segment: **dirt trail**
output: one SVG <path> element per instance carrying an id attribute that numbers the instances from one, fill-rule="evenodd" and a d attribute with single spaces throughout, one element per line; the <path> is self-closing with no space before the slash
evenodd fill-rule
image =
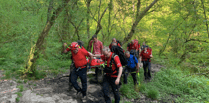
<path id="1" fill-rule="evenodd" d="M 76 93 L 75 89 L 70 86 L 72 88 L 69 88 L 69 78 L 67 77 L 59 78 L 60 76 L 59 74 L 57 77 L 53 78 L 46 78 L 36 81 L 29 81 L 26 83 L 17 83 L 16 80 L 1 81 L 0 84 L 0 103 L 15 103 L 17 96 L 16 92 L 20 91 L 20 89 L 16 87 L 21 84 L 25 85 L 24 86 L 24 90 L 22 93 L 22 97 L 20 97 L 20 99 L 19 103 L 81 103 L 81 100 L 76 98 Z M 87 91 L 88 99 L 87 103 L 105 103 L 103 96 L 103 94 L 101 90 L 102 88 L 100 84 L 91 84 L 88 78 L 88 85 L 87 83 L 88 88 Z M 124 98 L 125 97 L 121 96 L 121 100 L 137 103 L 157 102 L 156 100 L 152 100 L 143 95 L 144 94 L 139 93 L 141 98 L 137 100 Z M 159 71 L 162 66 L 157 64 L 152 64 L 152 74 L 153 76 L 155 72 Z M 114 97 L 113 93 L 111 93 L 111 97 Z M 68 73 L 70 72 L 66 73 L 64 74 L 70 74 Z M 2 76 L 2 72 L 0 76 Z M 80 81 L 79 84 L 81 85 Z"/>

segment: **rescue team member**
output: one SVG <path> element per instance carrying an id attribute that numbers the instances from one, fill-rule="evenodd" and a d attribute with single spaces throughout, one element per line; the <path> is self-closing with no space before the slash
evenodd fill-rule
<path id="1" fill-rule="evenodd" d="M 83 46 L 82 41 L 78 40 L 77 41 L 77 42 L 79 46 L 79 48 L 84 50 L 88 52 Z M 65 49 L 67 46 L 67 44 L 65 42 L 63 45 L 63 51 L 65 51 Z M 74 62 L 72 61 L 71 66 L 70 68 L 75 68 Z M 70 80 L 71 75 L 70 73 L 69 80 L 69 84 L 70 82 L 69 86 L 70 85 L 73 84 L 71 82 L 71 78 Z M 71 74 L 72 71 L 74 69 L 71 69 L 70 72 Z M 72 60 L 72 56 L 71 55 L 71 60 Z M 70 87 L 71 89 L 71 86 Z"/>
<path id="2" fill-rule="evenodd" d="M 102 52 L 103 46 L 102 42 L 98 40 L 96 35 L 94 35 L 93 34 L 92 39 L 89 44 L 89 52 L 90 50 L 92 54 L 93 52 L 94 56 L 95 54 L 102 55 Z M 90 49 L 94 48 L 93 49 L 93 50 Z"/>
<path id="3" fill-rule="evenodd" d="M 110 69 L 114 72 L 112 73 L 106 73 L 104 76 L 103 80 L 103 84 L 102 84 L 104 96 L 106 103 L 111 103 L 111 99 L 109 95 L 109 85 L 111 86 L 114 94 L 115 102 L 115 103 L 119 103 L 120 101 L 119 89 L 118 89 L 121 76 L 122 72 L 122 68 L 123 70 L 119 57 L 120 56 L 114 55 L 113 54 L 108 47 L 104 47 L 103 50 L 104 55 L 102 55 L 100 56 L 103 61 L 107 61 L 107 65 L 106 67 L 112 68 Z M 113 60 L 114 58 L 114 62 Z"/>
<path id="4" fill-rule="evenodd" d="M 138 44 L 133 42 L 135 42 L 133 39 L 131 42 L 127 47 L 127 51 L 131 52 L 129 51 L 133 50 L 134 54 L 136 54 L 137 57 L 138 55 L 138 49 L 139 51 Z"/>
<path id="5" fill-rule="evenodd" d="M 121 47 L 120 43 L 117 42 L 116 38 L 114 38 L 113 37 L 112 42 L 109 46 L 109 49 L 111 49 L 113 41 L 114 42 L 115 42 L 117 46 Z"/>
<path id="6" fill-rule="evenodd" d="M 93 35 L 92 38 L 92 39 L 89 44 L 89 52 L 90 50 L 92 54 L 97 55 L 102 55 L 102 52 L 103 46 L 102 42 L 97 39 L 97 35 Z M 95 70 L 95 74 L 96 78 L 95 76 L 95 82 L 98 83 L 98 74 L 100 73 L 101 75 L 101 69 L 100 71 L 98 67 L 96 67 Z"/>
<path id="7" fill-rule="evenodd" d="M 127 84 L 127 78 L 129 73 L 131 73 L 134 83 L 134 85 L 138 84 L 136 76 L 136 73 L 140 72 L 139 71 L 139 64 L 137 58 L 135 56 L 131 55 L 129 51 L 127 51 L 126 50 L 125 55 L 127 59 L 128 64 L 127 65 L 125 68 L 124 80 L 124 84 Z"/>
<path id="8" fill-rule="evenodd" d="M 144 41 L 141 47 L 141 50 L 145 50 L 144 49 L 147 45 L 145 43 Z"/>
<path id="9" fill-rule="evenodd" d="M 77 95 L 78 93 L 80 96 L 81 92 L 83 97 L 82 100 L 85 101 L 86 101 L 87 97 L 86 98 L 87 86 L 87 65 L 86 67 L 87 63 L 86 56 L 90 57 L 90 61 L 92 58 L 92 57 L 91 53 L 89 53 L 85 50 L 84 49 L 80 49 L 77 42 L 72 42 L 70 46 L 68 46 L 70 47 L 66 49 L 62 52 L 67 53 L 69 51 L 71 51 L 72 55 L 72 59 L 75 65 L 75 69 L 72 71 L 71 76 L 71 82 L 73 86 L 77 91 Z M 81 80 L 82 84 L 82 90 L 78 85 L 77 80 L 78 76 Z M 64 45 L 66 46 L 67 44 L 65 43 Z"/>
<path id="10" fill-rule="evenodd" d="M 119 46 L 118 46 L 116 42 L 112 42 L 111 45 L 111 49 L 109 45 L 110 51 L 113 46 L 117 46 L 121 48 L 123 47 Z M 125 51 L 126 50 L 123 50 L 123 54 Z"/>
<path id="11" fill-rule="evenodd" d="M 145 50 L 142 50 L 141 54 L 140 52 L 140 58 L 142 58 L 142 60 L 144 71 L 144 76 L 146 81 L 147 79 L 150 80 L 151 78 L 151 62 L 150 64 L 151 60 L 149 59 L 153 57 L 151 51 L 147 49 L 148 47 L 149 46 L 145 46 L 144 49 Z M 146 67 L 147 69 L 148 67 L 148 73 L 147 71 Z"/>

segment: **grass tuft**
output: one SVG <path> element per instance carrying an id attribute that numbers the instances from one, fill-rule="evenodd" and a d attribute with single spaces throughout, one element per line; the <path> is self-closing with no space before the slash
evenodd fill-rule
<path id="1" fill-rule="evenodd" d="M 158 90 L 154 89 L 150 89 L 147 94 L 147 96 L 153 99 L 157 99 L 159 95 L 159 94 Z"/>

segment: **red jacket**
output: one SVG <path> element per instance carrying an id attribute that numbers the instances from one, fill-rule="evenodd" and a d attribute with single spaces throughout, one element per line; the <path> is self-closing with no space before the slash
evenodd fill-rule
<path id="1" fill-rule="evenodd" d="M 116 73 L 120 71 L 114 71 L 116 69 L 116 66 L 117 66 L 117 68 L 121 67 L 122 66 L 120 60 L 118 56 L 116 56 L 114 58 L 115 63 L 112 63 L 112 69 L 114 71 L 113 73 L 106 73 L 106 75 L 111 77 L 117 77 Z M 101 55 L 101 58 L 103 61 L 107 61 L 107 65 L 109 67 L 110 66 L 110 61 L 111 61 L 112 55 L 113 53 L 111 52 L 111 54 L 110 57 L 106 57 L 104 55 Z M 116 64 L 116 65 L 115 65 Z"/>
<path id="2" fill-rule="evenodd" d="M 135 44 L 130 43 L 130 44 L 127 48 L 128 51 L 131 51 L 132 49 L 137 50 L 139 50 L 138 44 L 133 43 Z"/>
<path id="3" fill-rule="evenodd" d="M 141 58 L 142 56 L 142 61 L 147 61 L 148 58 L 149 60 L 149 62 L 151 62 L 150 58 L 150 54 L 151 56 L 152 54 L 150 50 L 147 50 L 145 53 L 144 49 L 140 54 Z"/>
<path id="4" fill-rule="evenodd" d="M 72 58 L 75 64 L 75 67 L 78 68 L 78 67 L 85 68 L 87 63 L 86 56 L 90 56 L 90 54 L 84 49 L 79 49 L 77 53 L 75 53 L 72 51 L 71 50 L 72 56 Z"/>

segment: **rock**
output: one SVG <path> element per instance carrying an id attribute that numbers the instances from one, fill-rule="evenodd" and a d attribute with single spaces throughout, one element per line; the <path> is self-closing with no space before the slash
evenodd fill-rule
<path id="1" fill-rule="evenodd" d="M 10 103 L 16 103 L 17 94 L 12 95 L 12 98 L 8 100 L 9 102 Z"/>
<path id="2" fill-rule="evenodd" d="M 3 99 L 7 99 L 7 96 L 3 96 L 5 97 L 1 97 L 0 100 Z"/>
<path id="3" fill-rule="evenodd" d="M 53 100 L 60 100 L 60 97 L 56 95 L 54 95 L 52 96 Z"/>
<path id="4" fill-rule="evenodd" d="M 152 103 L 159 103 L 157 102 L 159 101 L 156 100 L 152 101 Z"/>
<path id="5" fill-rule="evenodd" d="M 101 90 L 101 87 L 93 85 L 89 85 L 88 87 L 88 91 L 89 93 L 93 93 L 99 90 Z"/>
<path id="6" fill-rule="evenodd" d="M 79 103 L 77 101 L 72 99 L 68 100 L 62 100 L 64 99 L 60 100 L 59 99 L 58 103 Z"/>
<path id="7" fill-rule="evenodd" d="M 55 103 L 55 102 L 52 97 L 44 97 L 46 98 L 42 97 L 41 97 L 38 102 L 53 103 Z"/>
<path id="8" fill-rule="evenodd" d="M 36 93 L 31 93 L 31 90 L 27 90 L 23 95 L 21 99 L 21 102 L 32 103 L 42 102 L 47 103 L 55 103 L 55 102 L 52 97 L 43 97 L 39 95 L 34 94 Z"/>

